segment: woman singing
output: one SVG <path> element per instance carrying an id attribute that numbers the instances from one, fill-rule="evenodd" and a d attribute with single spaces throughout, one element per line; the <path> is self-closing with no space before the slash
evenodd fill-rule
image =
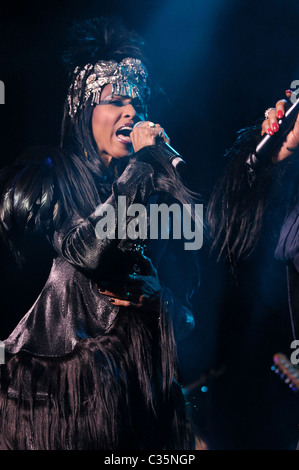
<path id="1" fill-rule="evenodd" d="M 152 204 L 191 203 L 190 195 L 170 161 L 168 151 L 161 143 L 169 140 L 161 126 L 148 120 L 147 109 L 150 93 L 148 72 L 144 64 L 139 37 L 105 18 L 83 22 L 75 27 L 70 48 L 65 55 L 65 62 L 71 71 L 70 85 L 66 101 L 62 130 L 61 149 L 39 149 L 1 172 L 1 234 L 18 259 L 22 259 L 22 250 L 33 234 L 46 238 L 54 251 L 51 272 L 38 298 L 5 341 L 6 363 L 1 366 L 0 423 L 0 448 L 15 450 L 99 449 L 104 450 L 147 449 L 192 449 L 194 445 L 193 433 L 186 411 L 177 368 L 176 341 L 190 333 L 194 323 L 191 309 L 191 297 L 198 285 L 197 257 L 194 251 L 184 250 L 183 239 L 159 237 L 155 240 L 127 236 L 133 216 L 117 217 L 121 201 L 126 210 L 134 204 L 147 208 Z M 107 214 L 112 216 L 113 227 L 107 224 L 105 237 L 102 223 Z"/>
<path id="2" fill-rule="evenodd" d="M 210 203 L 208 218 L 214 239 L 214 246 L 220 246 L 220 254 L 226 256 L 233 265 L 253 252 L 257 244 L 261 230 L 270 187 L 276 168 L 279 176 L 280 163 L 288 160 L 293 171 L 291 178 L 288 183 L 289 201 L 287 213 L 283 224 L 275 253 L 276 258 L 286 261 L 288 282 L 290 310 L 294 337 L 299 339 L 299 204 L 298 150 L 299 146 L 299 118 L 298 116 L 291 131 L 282 140 L 278 142 L 271 154 L 261 160 L 256 156 L 256 147 L 263 135 L 273 136 L 279 132 L 279 123 L 284 117 L 290 103 L 284 99 L 277 102 L 275 108 L 270 108 L 265 111 L 265 119 L 254 126 L 241 131 L 238 138 L 228 153 L 230 161 L 226 172 L 213 193 Z M 287 99 L 291 97 L 291 90 L 286 90 Z"/>

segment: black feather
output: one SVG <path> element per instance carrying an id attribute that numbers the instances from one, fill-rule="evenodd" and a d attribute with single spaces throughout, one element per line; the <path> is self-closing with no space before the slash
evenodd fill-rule
<path id="1" fill-rule="evenodd" d="M 135 31 L 127 29 L 124 25 L 121 19 L 114 17 L 101 17 L 74 23 L 69 30 L 66 47 L 62 56 L 62 60 L 68 71 L 71 72 L 78 66 L 83 67 L 88 63 L 94 64 L 100 60 L 115 60 L 118 62 L 127 57 L 131 57 L 139 59 L 145 62 L 144 51 L 145 42 Z"/>
<path id="2" fill-rule="evenodd" d="M 25 243 L 32 243 L 33 238 L 39 237 L 44 240 L 46 236 L 52 236 L 54 231 L 59 229 L 65 218 L 71 218 L 75 216 L 86 217 L 92 213 L 100 202 L 99 195 L 94 181 L 89 170 L 78 157 L 63 152 L 59 149 L 42 147 L 37 147 L 30 150 L 13 165 L 0 170 L 0 238 L 11 250 L 20 265 L 23 261 L 22 250 L 26 250 Z"/>

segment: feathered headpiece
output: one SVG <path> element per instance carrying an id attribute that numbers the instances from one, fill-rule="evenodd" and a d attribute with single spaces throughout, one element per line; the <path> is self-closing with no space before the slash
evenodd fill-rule
<path id="1" fill-rule="evenodd" d="M 104 18 L 88 20 L 74 25 L 70 32 L 69 40 L 71 44 L 64 56 L 64 63 L 72 70 L 71 81 L 67 98 L 68 112 L 71 117 L 75 116 L 78 110 L 82 108 L 88 100 L 91 104 L 99 104 L 102 88 L 107 84 L 112 84 L 112 94 L 127 96 L 134 98 L 138 97 L 145 108 L 150 94 L 148 83 L 148 72 L 142 61 L 142 50 L 143 42 L 136 33 L 128 31 L 119 20 Z"/>

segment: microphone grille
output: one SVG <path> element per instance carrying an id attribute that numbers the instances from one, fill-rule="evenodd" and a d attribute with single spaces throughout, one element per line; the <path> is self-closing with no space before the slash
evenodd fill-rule
<path id="1" fill-rule="evenodd" d="M 145 121 L 139 121 L 132 127 L 135 128 L 141 126 Z"/>

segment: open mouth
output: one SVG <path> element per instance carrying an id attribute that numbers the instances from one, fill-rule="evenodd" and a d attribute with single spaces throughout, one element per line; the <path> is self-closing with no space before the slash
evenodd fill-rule
<path id="1" fill-rule="evenodd" d="M 129 144 L 131 143 L 130 133 L 131 133 L 133 128 L 128 126 L 121 126 L 116 132 L 116 136 L 118 140 L 122 143 Z"/>

